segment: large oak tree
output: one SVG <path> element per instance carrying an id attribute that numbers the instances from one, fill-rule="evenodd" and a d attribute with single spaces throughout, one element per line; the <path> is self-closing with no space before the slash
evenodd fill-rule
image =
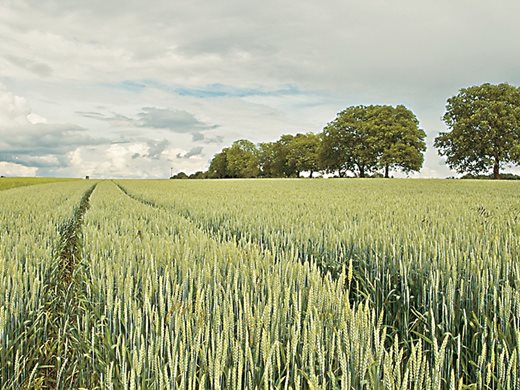
<path id="1" fill-rule="evenodd" d="M 383 105 L 373 105 L 371 106 L 358 106 L 350 107 L 339 113 L 334 121 L 330 122 L 324 129 L 322 137 L 323 141 L 320 156 L 322 168 L 330 172 L 337 171 L 342 176 L 348 171 L 356 172 L 359 177 L 364 177 L 368 174 L 378 169 L 384 169 L 385 177 L 389 177 L 389 169 L 398 169 L 407 172 L 420 170 L 423 163 L 423 153 L 425 149 L 425 132 L 420 128 L 416 116 L 408 109 L 401 105 L 395 107 Z"/>
<path id="2" fill-rule="evenodd" d="M 448 100 L 445 114 L 443 118 L 450 131 L 441 133 L 435 140 L 435 145 L 438 149 L 440 155 L 447 157 L 447 163 L 449 167 L 459 172 L 479 173 L 492 170 L 494 179 L 500 179 L 500 168 L 507 164 L 518 164 L 520 160 L 520 89 L 508 84 L 485 84 L 461 89 L 458 94 Z"/>

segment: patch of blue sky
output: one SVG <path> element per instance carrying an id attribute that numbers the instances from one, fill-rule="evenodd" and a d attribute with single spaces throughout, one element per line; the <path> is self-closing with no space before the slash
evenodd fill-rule
<path id="1" fill-rule="evenodd" d="M 199 88 L 183 87 L 179 87 L 175 89 L 176 93 L 182 96 L 196 97 L 201 98 L 230 97 L 239 97 L 237 98 L 256 96 L 277 96 L 298 95 L 302 93 L 296 86 L 291 85 L 275 90 L 267 90 L 259 88 L 242 88 L 216 83 L 214 84 L 210 84 Z"/>
<path id="2" fill-rule="evenodd" d="M 131 92 L 140 92 L 147 88 L 147 83 L 142 81 L 130 80 L 120 81 L 122 82 L 112 83 L 103 83 L 102 86 L 119 89 L 125 90 Z"/>
<path id="3" fill-rule="evenodd" d="M 176 93 L 176 89 L 168 84 L 160 82 L 161 81 L 150 79 L 142 79 L 140 80 L 124 80 L 119 82 L 113 83 L 103 83 L 102 86 L 112 88 L 123 90 L 130 92 L 141 92 L 146 89 L 150 88 L 174 94 Z"/>
<path id="4" fill-rule="evenodd" d="M 272 90 L 260 88 L 248 88 L 238 87 L 217 83 L 207 85 L 199 87 L 192 87 L 172 86 L 157 80 L 126 80 L 117 83 L 103 84 L 105 86 L 121 89 L 131 92 L 140 92 L 147 88 L 157 89 L 162 91 L 188 97 L 205 98 L 209 98 L 230 97 L 235 98 L 258 97 L 277 97 L 303 95 L 303 92 L 293 85 L 288 85 L 281 88 Z"/>

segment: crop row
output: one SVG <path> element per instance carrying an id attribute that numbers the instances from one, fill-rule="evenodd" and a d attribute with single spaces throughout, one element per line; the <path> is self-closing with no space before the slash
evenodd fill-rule
<path id="1" fill-rule="evenodd" d="M 390 343 L 396 335 L 408 358 L 418 340 L 423 340 L 428 357 L 435 354 L 433 339 L 447 338 L 443 373 L 447 384 L 452 374 L 461 383 L 496 386 L 503 374 L 497 363 L 498 357 L 509 363 L 511 373 L 519 375 L 518 351 L 520 338 L 520 270 L 518 262 L 520 247 L 520 230 L 518 190 L 514 183 L 494 186 L 489 183 L 415 182 L 367 182 L 354 180 L 323 183 L 292 182 L 290 186 L 281 181 L 206 183 L 160 183 L 144 186 L 138 182 L 122 182 L 123 187 L 134 196 L 183 215 L 202 230 L 221 242 L 233 241 L 245 246 L 254 244 L 280 261 L 285 261 L 288 252 L 301 261 L 314 263 L 325 274 L 337 275 L 346 266 L 353 264 L 353 280 L 349 299 L 354 304 L 367 301 L 378 315 L 383 315 Z"/>

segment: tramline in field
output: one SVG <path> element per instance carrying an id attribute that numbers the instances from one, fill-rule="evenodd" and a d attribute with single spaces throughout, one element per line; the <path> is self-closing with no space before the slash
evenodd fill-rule
<path id="1" fill-rule="evenodd" d="M 55 362 L 57 351 L 52 348 L 56 341 L 49 332 L 54 327 L 55 313 L 51 310 L 58 297 L 53 288 L 59 282 L 60 266 L 57 255 L 60 250 L 60 229 L 72 216 L 74 208 L 90 185 L 84 182 L 73 182 L 48 184 L 0 191 L 0 284 L 0 382 L 2 388 L 31 388 L 42 384 L 41 372 L 45 362 Z"/>
<path id="2" fill-rule="evenodd" d="M 116 181 L 59 183 L 0 191 L 0 218 L 2 283 L 0 316 L 2 379 L 3 388 L 182 388 L 189 389 L 278 388 L 399 389 L 520 388 L 520 265 L 520 204 L 518 183 L 420 180 L 279 180 L 231 181 Z M 70 272 L 58 268 L 70 263 Z"/>

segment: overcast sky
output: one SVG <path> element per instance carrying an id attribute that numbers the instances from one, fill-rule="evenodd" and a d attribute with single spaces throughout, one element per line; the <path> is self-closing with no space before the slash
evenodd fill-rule
<path id="1" fill-rule="evenodd" d="M 0 0 L 0 175 L 124 177 L 167 177 L 172 166 L 175 172 L 206 169 L 213 154 L 236 139 L 245 138 L 258 142 L 276 140 L 281 134 L 321 130 L 344 107 L 360 104 L 404 104 L 415 112 L 427 134 L 428 149 L 424 167 L 417 177 L 445 177 L 453 174 L 431 146 L 435 136 L 446 129 L 441 120 L 446 100 L 461 88 L 486 82 L 520 84 L 520 2 L 512 0 L 387 0 L 257 1 L 233 0 L 198 1 L 194 0 L 146 1 L 128 0 Z"/>

